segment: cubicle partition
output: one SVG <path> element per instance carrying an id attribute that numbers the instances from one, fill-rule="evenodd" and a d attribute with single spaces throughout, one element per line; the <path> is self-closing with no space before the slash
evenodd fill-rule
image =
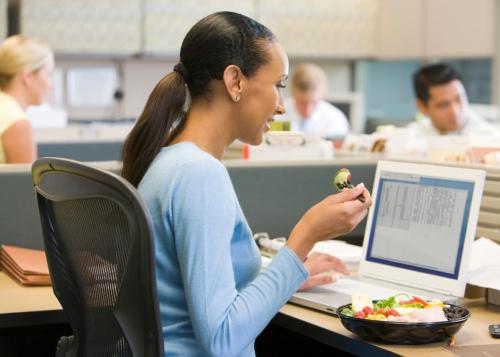
<path id="1" fill-rule="evenodd" d="M 81 161 L 107 161 L 120 160 L 123 141 L 105 141 L 101 140 L 97 141 L 81 141 L 63 141 L 43 142 L 37 143 L 38 153 L 38 157 L 61 157 Z"/>
<path id="2" fill-rule="evenodd" d="M 335 193 L 332 182 L 335 172 L 342 167 L 349 167 L 353 175 L 354 183 L 363 182 L 371 190 L 376 161 L 362 161 L 344 160 L 297 162 L 255 162 L 239 160 L 229 160 L 224 162 L 227 167 L 239 200 L 250 226 L 254 232 L 266 231 L 273 237 L 287 236 L 295 224 L 310 206 L 329 195 Z M 31 177 L 30 165 L 5 165 L 0 168 L 0 244 L 10 244 L 29 248 L 42 249 L 43 244 L 36 200 Z M 118 162 L 95 162 L 90 164 L 119 174 L 120 166 Z M 364 222 L 349 235 L 351 241 L 360 245 L 364 230 Z"/>
<path id="3" fill-rule="evenodd" d="M 0 245 L 4 244 L 36 249 L 43 249 L 43 240 L 35 193 L 33 186 L 31 174 L 31 165 L 25 164 L 0 165 Z M 95 162 L 93 165 L 102 169 L 118 173 L 120 169 L 118 162 Z"/>
<path id="4" fill-rule="evenodd" d="M 337 158 L 333 160 L 309 161 L 256 162 L 241 160 L 228 160 L 224 162 L 227 168 L 243 211 L 253 232 L 268 232 L 271 237 L 287 237 L 294 226 L 307 209 L 335 191 L 332 181 L 337 170 L 346 167 L 350 169 L 354 185 L 362 181 L 371 192 L 377 162 L 375 158 Z M 37 206 L 31 178 L 30 165 L 0 165 L 0 244 L 8 244 L 31 248 L 43 249 L 43 244 Z M 476 236 L 483 236 L 500 242 L 500 168 L 477 165 L 459 165 L 464 167 L 485 169 L 487 174 Z M 342 238 L 354 244 L 361 245 L 365 227 L 365 220 L 355 230 Z M 120 173 L 120 164 L 116 161 L 90 163 L 94 166 L 117 173 Z"/>
<path id="5" fill-rule="evenodd" d="M 471 166 L 471 168 L 481 168 L 486 170 L 486 177 L 479 215 L 476 232 L 476 238 L 485 237 L 500 243 L 500 168 L 489 166 Z"/>
<path id="6" fill-rule="evenodd" d="M 347 158 L 324 161 L 268 162 L 227 161 L 226 164 L 236 192 L 244 213 L 253 232 L 268 232 L 271 237 L 287 237 L 294 226 L 305 212 L 313 205 L 329 195 L 336 193 L 333 180 L 335 174 L 340 168 L 347 167 L 351 171 L 353 184 L 362 183 L 371 191 L 376 167 L 376 160 L 370 159 L 363 160 Z M 361 245 L 365 227 L 364 220 L 355 230 L 342 238 L 354 244 Z"/>
<path id="7" fill-rule="evenodd" d="M 4 165 L 0 167 L 0 244 L 13 245 L 30 248 L 42 249 L 43 245 L 41 227 L 37 210 L 30 169 L 31 165 Z"/>

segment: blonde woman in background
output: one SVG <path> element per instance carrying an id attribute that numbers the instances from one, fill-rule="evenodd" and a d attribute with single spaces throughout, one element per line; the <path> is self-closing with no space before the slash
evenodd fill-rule
<path id="1" fill-rule="evenodd" d="M 54 66 L 54 55 L 48 46 L 42 42 L 19 35 L 8 37 L 0 46 L 0 163 L 30 163 L 36 159 L 37 153 L 32 126 L 25 113 L 28 106 L 42 104 L 52 87 L 52 74 Z"/>

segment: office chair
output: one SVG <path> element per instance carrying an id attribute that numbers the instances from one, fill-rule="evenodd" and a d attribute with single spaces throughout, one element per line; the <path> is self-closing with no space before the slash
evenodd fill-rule
<path id="1" fill-rule="evenodd" d="M 121 177 L 72 160 L 55 158 L 41 158 L 32 165 L 32 175 L 37 197 L 45 248 L 53 289 L 67 316 L 74 335 L 60 338 L 55 356 L 163 356 L 163 341 L 156 290 L 154 255 L 154 245 L 149 214 L 133 186 Z"/>

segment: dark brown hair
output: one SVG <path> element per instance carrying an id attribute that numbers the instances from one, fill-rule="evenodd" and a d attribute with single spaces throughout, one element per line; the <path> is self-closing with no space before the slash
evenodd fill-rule
<path id="1" fill-rule="evenodd" d="M 143 112 L 125 141 L 122 153 L 123 163 L 122 176 L 137 187 L 151 163 L 162 147 L 166 146 L 182 129 L 186 114 L 183 110 L 188 90 L 192 100 L 202 97 L 209 98 L 209 81 L 214 80 L 221 80 L 226 67 L 232 64 L 237 65 L 245 76 L 252 76 L 268 60 L 262 41 L 275 39 L 273 33 L 263 25 L 254 20 L 243 15 L 231 12 L 218 12 L 203 18 L 190 29 L 183 41 L 180 54 L 180 62 L 172 72 L 163 77 L 153 90 L 149 97 Z"/>
<path id="2" fill-rule="evenodd" d="M 435 64 L 427 65 L 417 70 L 413 75 L 413 81 L 415 96 L 426 104 L 430 98 L 430 87 L 442 85 L 446 84 L 454 80 L 462 81 L 461 75 L 451 65 L 444 63 L 439 63 Z"/>

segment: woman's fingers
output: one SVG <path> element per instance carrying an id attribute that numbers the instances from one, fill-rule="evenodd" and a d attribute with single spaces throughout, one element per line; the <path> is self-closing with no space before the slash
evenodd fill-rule
<path id="1" fill-rule="evenodd" d="M 370 195 L 362 183 L 354 188 L 346 190 L 334 195 L 329 196 L 309 209 L 300 220 L 291 232 L 286 245 L 291 248 L 302 259 L 308 254 L 316 242 L 323 240 L 335 238 L 344 234 L 351 232 L 367 214 L 368 210 L 372 203 Z M 365 198 L 364 203 L 357 199 L 361 194 Z"/>
<path id="2" fill-rule="evenodd" d="M 329 196 L 329 201 L 334 204 L 336 203 L 340 203 L 354 200 L 360 195 L 364 195 L 364 191 L 368 192 L 365 187 L 363 183 L 358 184 L 358 185 L 351 189 L 345 189 L 338 193 L 333 195 Z"/>
<path id="3" fill-rule="evenodd" d="M 344 262 L 340 259 L 336 257 L 329 255 L 327 255 L 330 263 L 330 266 L 334 269 L 332 269 L 345 275 L 349 275 L 351 273 L 350 272 Z"/>
<path id="4" fill-rule="evenodd" d="M 311 276 L 328 272 L 336 271 L 345 275 L 349 275 L 350 273 L 346 266 L 341 259 L 331 255 L 325 253 L 313 252 L 308 257 L 305 263 L 305 266 Z"/>
<path id="5" fill-rule="evenodd" d="M 304 282 L 304 284 L 298 289 L 301 290 L 305 290 L 311 288 L 315 286 L 324 285 L 332 283 L 336 281 L 336 277 L 333 274 L 329 273 L 322 273 L 324 274 L 319 274 L 312 276 Z"/>

